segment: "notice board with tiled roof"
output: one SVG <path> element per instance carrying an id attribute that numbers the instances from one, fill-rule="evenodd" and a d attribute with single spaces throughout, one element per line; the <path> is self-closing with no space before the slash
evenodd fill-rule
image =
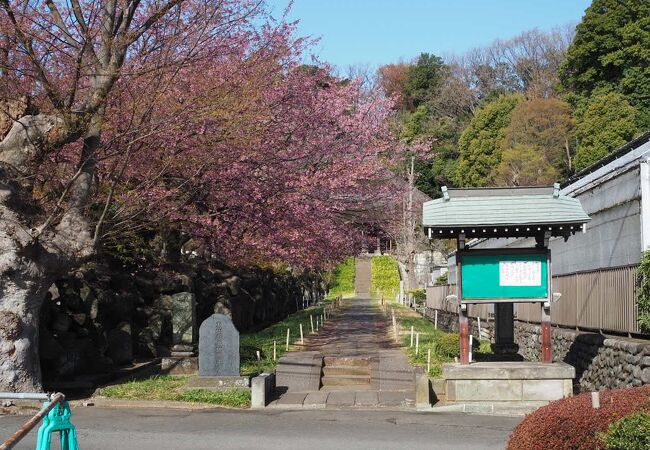
<path id="1" fill-rule="evenodd" d="M 577 199 L 560 194 L 558 185 L 547 187 L 478 188 L 466 189 L 448 189 L 443 186 L 443 197 L 423 203 L 423 227 L 429 238 L 456 239 L 461 235 L 465 238 L 516 237 L 537 237 L 562 236 L 566 238 L 577 231 L 582 231 L 590 219 Z"/>

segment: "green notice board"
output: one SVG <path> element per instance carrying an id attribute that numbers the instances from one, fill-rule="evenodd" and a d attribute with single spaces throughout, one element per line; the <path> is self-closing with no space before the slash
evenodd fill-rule
<path id="1" fill-rule="evenodd" d="M 515 254 L 463 254 L 461 260 L 461 275 L 462 301 L 469 301 L 473 299 L 487 300 L 492 299 L 544 299 L 548 297 L 548 272 L 547 255 L 543 253 L 524 253 L 520 252 Z"/>

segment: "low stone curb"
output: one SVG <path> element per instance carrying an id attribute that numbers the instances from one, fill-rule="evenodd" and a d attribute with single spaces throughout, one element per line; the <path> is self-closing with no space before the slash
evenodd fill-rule
<path id="1" fill-rule="evenodd" d="M 432 413 L 436 414 L 453 413 L 461 413 L 475 415 L 490 415 L 516 417 L 522 417 L 533 412 L 542 405 L 537 404 L 533 405 L 510 405 L 494 403 L 459 403 L 440 406 L 424 407 L 417 408 L 417 413 Z"/>
<path id="2" fill-rule="evenodd" d="M 164 400 L 136 400 L 124 399 L 102 398 L 94 398 L 69 402 L 71 406 L 76 407 L 122 408 L 166 409 L 193 410 L 233 409 L 237 410 L 250 409 L 248 408 L 238 408 L 207 403 Z"/>

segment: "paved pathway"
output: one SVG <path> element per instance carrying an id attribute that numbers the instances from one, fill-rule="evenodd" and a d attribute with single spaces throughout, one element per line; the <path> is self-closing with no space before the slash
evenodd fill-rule
<path id="1" fill-rule="evenodd" d="M 370 292 L 370 288 L 372 283 L 371 276 L 371 258 L 367 257 L 356 257 L 355 260 L 355 291 L 357 295 L 364 296 Z"/>
<path id="2" fill-rule="evenodd" d="M 385 407 L 413 407 L 415 398 L 413 368 L 400 348 L 395 346 L 389 333 L 390 323 L 382 313 L 376 301 L 365 296 L 344 300 L 342 308 L 325 326 L 319 334 L 307 339 L 303 351 L 289 353 L 281 360 L 277 370 L 278 387 L 282 394 L 270 407 L 298 408 Z M 370 381 L 368 385 L 353 385 L 321 386 L 321 377 L 329 361 L 337 362 L 349 367 L 360 360 L 367 360 L 370 368 Z"/>

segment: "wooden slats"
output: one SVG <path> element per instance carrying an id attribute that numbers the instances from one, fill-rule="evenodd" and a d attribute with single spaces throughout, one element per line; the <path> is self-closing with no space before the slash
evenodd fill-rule
<path id="1" fill-rule="evenodd" d="M 622 267 L 553 277 L 552 291 L 563 294 L 559 302 L 551 304 L 551 320 L 553 324 L 565 327 L 578 328 L 625 333 L 641 333 L 638 323 L 637 290 L 637 266 Z M 427 307 L 457 313 L 457 305 L 450 304 L 445 297 L 454 291 L 455 286 L 435 286 L 427 288 Z M 523 304 L 516 304 L 517 320 L 532 322 L 540 322 L 541 318 L 540 304 Z M 491 306 L 487 305 L 470 305 L 468 311 L 469 317 L 479 317 L 487 319 Z"/>

